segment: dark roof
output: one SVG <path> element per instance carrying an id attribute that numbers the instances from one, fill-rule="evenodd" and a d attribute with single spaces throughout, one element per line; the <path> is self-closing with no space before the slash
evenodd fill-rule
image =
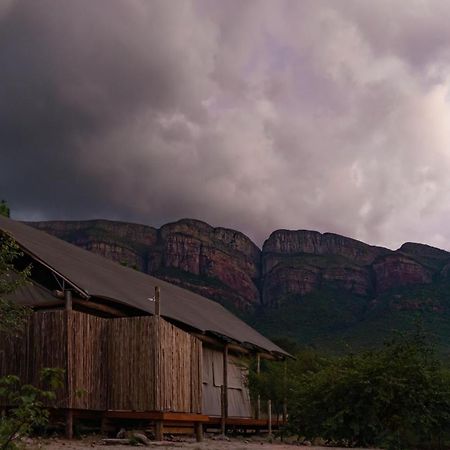
<path id="1" fill-rule="evenodd" d="M 149 300 L 154 294 L 155 285 L 161 288 L 161 315 L 194 328 L 202 332 L 209 332 L 223 336 L 242 344 L 250 344 L 266 351 L 285 355 L 289 355 L 276 345 L 231 313 L 218 303 L 194 293 L 133 269 L 121 266 L 117 263 L 68 243 L 48 234 L 16 221 L 0 216 L 0 229 L 12 235 L 25 252 L 43 263 L 63 277 L 87 297 L 92 296 L 111 300 L 134 307 L 149 313 L 154 313 L 154 303 Z"/>
<path id="2" fill-rule="evenodd" d="M 12 301 L 23 305 L 36 306 L 47 306 L 51 307 L 53 305 L 57 306 L 63 302 L 63 299 L 59 299 L 53 295 L 51 291 L 36 283 L 30 282 L 26 284 L 17 288 L 13 293 L 6 296 L 7 299 Z"/>

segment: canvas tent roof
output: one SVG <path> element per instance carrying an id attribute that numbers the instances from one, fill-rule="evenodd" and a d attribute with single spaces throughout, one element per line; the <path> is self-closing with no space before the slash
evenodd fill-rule
<path id="1" fill-rule="evenodd" d="M 63 277 L 88 297 L 92 296 L 112 300 L 154 314 L 154 303 L 148 300 L 153 296 L 155 286 L 161 287 L 161 316 L 175 320 L 203 332 L 209 332 L 227 337 L 239 343 L 252 345 L 272 353 L 288 355 L 286 352 L 239 319 L 219 304 L 194 293 L 133 269 L 122 266 L 112 261 L 66 242 L 22 223 L 0 216 L 0 230 L 9 233 L 26 252 L 46 265 Z"/>

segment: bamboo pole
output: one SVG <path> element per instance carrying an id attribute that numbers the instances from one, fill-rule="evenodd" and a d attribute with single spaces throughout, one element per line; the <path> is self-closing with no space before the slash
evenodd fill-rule
<path id="1" fill-rule="evenodd" d="M 260 419 L 261 413 L 261 402 L 260 395 L 258 392 L 257 399 L 257 404 L 256 415 L 256 419 Z M 256 371 L 259 378 L 260 372 L 260 355 L 258 352 L 256 356 L 257 358 L 257 364 Z"/>

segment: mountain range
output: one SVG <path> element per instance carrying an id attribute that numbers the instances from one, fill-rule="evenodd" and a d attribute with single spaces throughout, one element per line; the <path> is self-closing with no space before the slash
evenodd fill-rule
<path id="1" fill-rule="evenodd" d="M 340 352 L 378 345 L 394 330 L 405 330 L 418 320 L 434 335 L 442 353 L 450 354 L 450 253 L 424 244 L 405 243 L 397 251 L 369 245 L 357 240 L 335 234 L 304 230 L 276 230 L 268 237 L 261 249 L 241 232 L 220 227 L 216 228 L 198 220 L 185 219 L 156 228 L 144 225 L 103 220 L 29 222 L 32 226 L 122 264 L 153 275 L 218 301 L 272 339 L 313 347 L 332 352 Z"/>

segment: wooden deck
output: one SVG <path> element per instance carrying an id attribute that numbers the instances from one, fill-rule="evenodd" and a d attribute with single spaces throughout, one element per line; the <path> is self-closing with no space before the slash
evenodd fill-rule
<path id="1" fill-rule="evenodd" d="M 249 431 L 253 430 L 258 431 L 269 430 L 269 419 L 260 419 L 237 417 L 229 417 L 225 419 L 225 424 L 228 429 L 239 430 L 244 430 Z M 209 421 L 205 424 L 205 428 L 220 428 L 222 419 L 219 417 L 209 417 Z M 283 425 L 283 421 L 273 420 L 271 426 L 272 430 L 276 430 Z"/>
<path id="2" fill-rule="evenodd" d="M 152 411 L 134 411 L 118 410 L 98 411 L 78 409 L 69 410 L 57 409 L 51 409 L 51 417 L 66 418 L 69 411 L 73 420 L 95 420 L 101 423 L 102 431 L 114 434 L 121 428 L 135 427 L 137 426 L 146 428 L 153 431 L 156 440 L 163 440 L 164 434 L 185 434 L 195 435 L 198 441 L 203 440 L 203 431 L 220 431 L 221 427 L 221 417 L 213 417 L 201 414 Z M 268 419 L 262 419 L 230 417 L 226 419 L 226 429 L 246 433 L 251 432 L 269 431 L 269 423 Z M 270 429 L 275 430 L 279 429 L 283 422 L 274 420 Z"/>
<path id="3" fill-rule="evenodd" d="M 118 421 L 131 421 L 147 422 L 153 429 L 155 435 L 155 439 L 159 441 L 163 439 L 164 433 L 179 434 L 195 434 L 197 441 L 203 440 L 203 425 L 209 421 L 209 417 L 205 415 L 193 413 L 164 412 L 156 411 L 110 411 L 103 412 L 102 427 L 104 428 Z"/>

